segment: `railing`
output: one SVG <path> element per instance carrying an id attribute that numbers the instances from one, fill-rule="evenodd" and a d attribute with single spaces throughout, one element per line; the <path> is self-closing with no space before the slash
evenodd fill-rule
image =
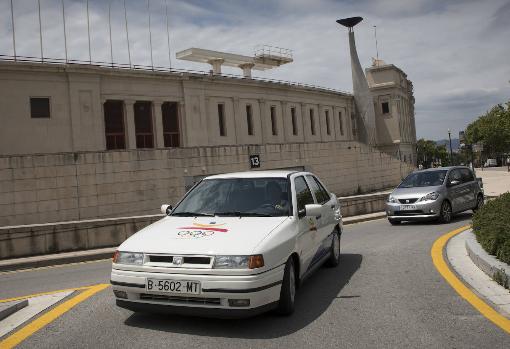
<path id="1" fill-rule="evenodd" d="M 293 58 L 293 54 L 292 50 L 284 48 L 266 45 L 260 45 L 255 47 L 255 50 L 254 55 L 256 58 L 271 57 L 279 57 L 292 60 Z"/>
<path id="2" fill-rule="evenodd" d="M 324 87 L 311 84 L 300 83 L 284 80 L 256 77 L 245 77 L 240 75 L 228 74 L 213 74 L 209 72 L 194 70 L 155 66 L 139 65 L 135 64 L 129 65 L 129 64 L 106 62 L 69 59 L 68 60 L 57 58 L 21 56 L 0 55 L 0 61 L 41 63 L 50 64 L 83 65 L 89 65 L 97 67 L 141 71 L 149 71 L 161 73 L 174 73 L 182 75 L 188 74 L 186 75 L 208 76 L 228 78 L 243 80 L 250 80 L 273 83 L 288 86 L 313 89 L 328 92 L 338 93 L 346 95 L 351 95 L 351 93 L 342 90 Z"/>

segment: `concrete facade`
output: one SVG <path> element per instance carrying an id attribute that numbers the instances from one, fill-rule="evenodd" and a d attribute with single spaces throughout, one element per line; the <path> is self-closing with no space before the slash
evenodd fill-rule
<path id="1" fill-rule="evenodd" d="M 414 113 L 414 103 L 413 86 L 411 81 L 407 79 L 407 75 L 397 67 L 391 64 L 386 64 L 381 61 L 374 61 L 376 64 L 366 70 L 367 79 L 373 98 L 375 112 L 376 128 L 376 140 L 377 148 L 402 160 L 402 162 L 416 164 L 416 133 Z"/>
<path id="2" fill-rule="evenodd" d="M 193 73 L 176 73 L 113 69 L 90 66 L 0 62 L 0 226 L 8 226 L 156 214 L 162 203 L 175 204 L 191 185 L 206 175 L 250 169 L 249 155 L 259 155 L 262 169 L 297 168 L 315 172 L 332 191 L 342 196 L 384 189 L 396 185 L 412 168 L 412 162 L 403 163 L 395 157 L 358 141 L 357 120 L 352 95 L 323 89 L 263 81 Z M 108 101 L 121 102 L 124 146 L 120 149 L 107 150 L 105 107 Z M 179 147 L 165 147 L 163 104 L 173 102 L 178 120 Z M 148 102 L 152 145 L 150 149 L 138 149 L 137 106 L 142 102 Z M 49 98 L 49 117 L 34 118 L 30 97 Z M 252 122 L 247 122 L 249 108 Z"/>

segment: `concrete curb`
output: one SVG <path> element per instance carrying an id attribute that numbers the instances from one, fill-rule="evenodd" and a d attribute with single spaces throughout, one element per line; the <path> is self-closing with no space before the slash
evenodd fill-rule
<path id="1" fill-rule="evenodd" d="M 475 265 L 492 279 L 507 289 L 510 287 L 510 266 L 507 264 L 500 261 L 493 256 L 489 255 L 477 241 L 475 236 L 472 230 L 470 230 L 465 242 L 466 252 Z"/>
<path id="2" fill-rule="evenodd" d="M 347 217 L 343 219 L 343 225 L 347 225 L 364 222 L 383 218 L 387 217 L 385 212 L 378 212 L 376 213 L 375 213 L 364 215 Z"/>
<path id="3" fill-rule="evenodd" d="M 99 249 L 70 252 L 21 258 L 9 259 L 0 261 L 0 272 L 13 271 L 18 270 L 57 265 L 81 262 L 111 258 L 117 247 L 110 247 Z M 357 216 L 353 216 L 344 218 L 344 225 L 359 223 L 383 218 L 386 216 L 385 212 L 378 212 L 369 214 Z"/>
<path id="4" fill-rule="evenodd" d="M 15 301 L 3 303 L 0 303 L 0 321 L 6 318 L 16 312 L 28 306 L 28 299 L 24 299 L 24 300 Z"/>
<path id="5" fill-rule="evenodd" d="M 100 249 L 80 251 L 62 253 L 21 258 L 11 259 L 0 261 L 0 271 L 9 271 L 49 266 L 73 263 L 97 260 L 111 258 L 117 247 L 109 247 Z"/>

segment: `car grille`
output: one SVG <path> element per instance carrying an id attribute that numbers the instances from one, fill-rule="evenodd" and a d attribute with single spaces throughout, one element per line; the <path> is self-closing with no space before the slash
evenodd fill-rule
<path id="1" fill-rule="evenodd" d="M 403 211 L 394 211 L 393 215 L 398 216 L 407 216 L 424 215 L 433 215 L 433 213 L 425 212 L 421 210 L 407 210 Z"/>
<path id="2" fill-rule="evenodd" d="M 411 198 L 407 199 L 399 199 L 399 202 L 402 204 L 410 204 L 414 203 L 419 199 L 417 198 Z"/>
<path id="3" fill-rule="evenodd" d="M 151 254 L 147 254 L 147 263 L 151 264 L 155 266 L 170 267 L 179 267 L 183 266 L 187 267 L 206 268 L 210 267 L 212 261 L 212 257 L 208 256 L 177 256 L 171 255 Z M 177 257 L 183 258 L 181 264 L 174 263 Z"/>
<path id="4" fill-rule="evenodd" d="M 205 298 L 197 297 L 177 296 L 161 295 L 153 294 L 149 294 L 141 293 L 140 296 L 140 300 L 148 300 L 155 301 L 176 303 L 187 304 L 193 304 L 216 305 L 221 305 L 221 298 Z"/>

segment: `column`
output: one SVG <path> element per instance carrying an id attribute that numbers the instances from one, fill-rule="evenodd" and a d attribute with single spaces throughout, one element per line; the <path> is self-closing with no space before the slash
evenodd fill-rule
<path id="1" fill-rule="evenodd" d="M 233 120 L 236 144 L 240 144 L 240 138 L 242 138 L 241 129 L 241 124 L 242 120 L 241 116 L 241 112 L 239 108 L 240 106 L 240 101 L 239 97 L 235 96 L 237 97 L 233 97 Z"/>
<path id="2" fill-rule="evenodd" d="M 165 147 L 164 142 L 163 127 L 162 114 L 162 102 L 160 101 L 153 101 L 153 102 L 154 128 L 153 132 L 155 139 L 155 148 L 163 148 Z"/>
<path id="3" fill-rule="evenodd" d="M 124 100 L 125 112 L 126 127 L 127 143 L 127 149 L 136 149 L 136 134 L 135 125 L 134 110 L 134 106 L 135 100 Z"/>
<path id="4" fill-rule="evenodd" d="M 267 139 L 266 118 L 266 111 L 267 101 L 264 99 L 260 99 L 258 100 L 259 104 L 260 117 L 261 127 L 261 136 L 262 142 L 263 144 L 267 143 Z"/>
<path id="5" fill-rule="evenodd" d="M 222 59 L 212 59 L 207 62 L 212 66 L 213 70 L 213 74 L 217 74 L 221 75 L 221 66 L 224 62 L 224 60 Z"/>
<path id="6" fill-rule="evenodd" d="M 238 67 L 243 70 L 243 76 L 246 78 L 252 78 L 252 69 L 254 66 L 254 64 L 252 63 L 246 63 L 238 65 L 240 66 Z"/>

